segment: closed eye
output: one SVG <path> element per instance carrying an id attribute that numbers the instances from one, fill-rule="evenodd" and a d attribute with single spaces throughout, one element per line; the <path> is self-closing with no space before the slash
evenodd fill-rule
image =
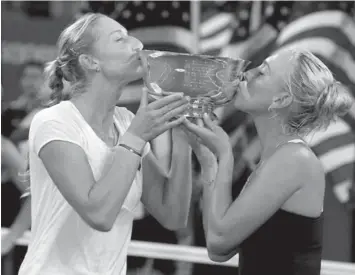
<path id="1" fill-rule="evenodd" d="M 261 71 L 262 69 L 263 74 L 270 74 L 270 66 L 268 62 L 266 61 L 264 61 L 260 67 Z"/>
<path id="2" fill-rule="evenodd" d="M 121 29 L 119 30 L 115 30 L 110 33 L 111 39 L 113 39 L 113 41 L 118 42 L 125 38 L 126 36 L 127 38 L 127 31 L 125 30 L 121 30 Z"/>
<path id="3" fill-rule="evenodd" d="M 266 73 L 267 68 L 265 64 L 263 63 L 262 65 L 258 67 L 258 75 L 265 75 Z"/>

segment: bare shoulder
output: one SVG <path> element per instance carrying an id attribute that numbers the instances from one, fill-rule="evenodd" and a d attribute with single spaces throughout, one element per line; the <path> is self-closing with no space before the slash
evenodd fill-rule
<path id="1" fill-rule="evenodd" d="M 312 175 L 317 174 L 321 175 L 324 174 L 323 166 L 322 166 L 320 161 L 310 148 L 308 148 L 305 144 L 297 143 L 288 143 L 280 148 L 275 154 L 271 157 L 269 162 L 271 166 L 281 173 L 284 173 L 291 176 L 295 176 L 300 182 L 304 182 L 304 178 L 310 177 Z"/>
<path id="2" fill-rule="evenodd" d="M 313 152 L 312 150 L 303 144 L 289 144 L 289 146 L 284 146 L 280 152 L 279 157 L 286 159 L 288 155 L 289 164 L 286 162 L 284 170 L 292 175 L 290 182 L 299 186 L 298 192 L 295 193 L 283 204 L 282 209 L 299 215 L 310 217 L 319 217 L 319 216 L 323 210 L 323 206 L 325 187 L 325 175 L 323 166 L 321 162 Z"/>

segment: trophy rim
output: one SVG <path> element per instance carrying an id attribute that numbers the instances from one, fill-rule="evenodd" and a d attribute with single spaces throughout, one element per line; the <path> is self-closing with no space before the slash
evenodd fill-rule
<path id="1" fill-rule="evenodd" d="M 201 54 L 194 54 L 174 52 L 159 50 L 143 49 L 139 51 L 142 57 L 142 61 L 146 74 L 149 74 L 150 57 L 152 61 L 156 58 L 150 55 L 155 53 L 159 55 L 156 56 L 157 60 L 160 57 L 164 58 L 164 56 L 173 56 L 180 57 L 189 56 L 214 60 L 217 62 L 222 62 L 231 63 L 235 62 L 238 69 L 236 71 L 236 77 L 234 81 L 241 82 L 244 80 L 244 76 L 248 66 L 251 64 L 251 61 L 240 58 L 236 59 L 235 58 L 214 56 Z M 148 90 L 148 93 L 152 96 L 155 101 L 165 96 L 158 92 L 150 85 L 151 81 L 148 80 L 149 76 L 147 75 L 142 79 L 144 79 L 144 83 Z M 215 101 L 215 106 L 221 106 L 227 104 L 232 101 L 236 94 L 238 89 L 238 84 L 234 87 L 233 96 L 226 96 Z M 206 93 L 198 93 L 194 95 L 190 94 L 187 95 L 192 98 L 208 98 L 211 96 L 207 96 L 208 92 Z"/>
<path id="2" fill-rule="evenodd" d="M 197 56 L 205 58 L 214 59 L 226 59 L 239 62 L 241 61 L 246 63 L 243 65 L 243 69 L 240 71 L 244 72 L 246 69 L 252 62 L 249 60 L 244 59 L 240 58 L 236 59 L 236 58 L 220 56 L 215 56 L 203 54 L 201 54 L 195 53 L 197 54 L 189 53 L 183 53 L 166 51 L 160 50 L 155 50 L 143 49 L 138 52 L 153 52 L 157 53 L 162 52 L 160 53 L 165 53 L 173 55 L 192 56 Z"/>

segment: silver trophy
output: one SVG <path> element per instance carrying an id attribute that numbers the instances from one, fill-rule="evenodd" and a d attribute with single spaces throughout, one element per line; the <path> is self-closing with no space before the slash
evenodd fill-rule
<path id="1" fill-rule="evenodd" d="M 189 96 L 189 105 L 188 110 L 183 114 L 187 117 L 201 118 L 204 113 L 211 115 L 214 109 L 231 101 L 235 96 L 237 92 L 237 87 L 243 77 L 243 72 L 251 62 L 240 59 L 234 59 L 223 57 L 216 57 L 204 55 L 197 55 L 169 52 L 149 50 L 141 50 L 140 55 L 146 74 L 144 80 L 150 94 L 156 99 L 160 98 L 170 93 L 182 92 L 185 96 Z"/>

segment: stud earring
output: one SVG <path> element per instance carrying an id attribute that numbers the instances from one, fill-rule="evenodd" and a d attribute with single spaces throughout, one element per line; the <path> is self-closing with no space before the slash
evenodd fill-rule
<path id="1" fill-rule="evenodd" d="M 100 68 L 96 68 L 96 72 L 99 72 L 100 70 Z"/>

